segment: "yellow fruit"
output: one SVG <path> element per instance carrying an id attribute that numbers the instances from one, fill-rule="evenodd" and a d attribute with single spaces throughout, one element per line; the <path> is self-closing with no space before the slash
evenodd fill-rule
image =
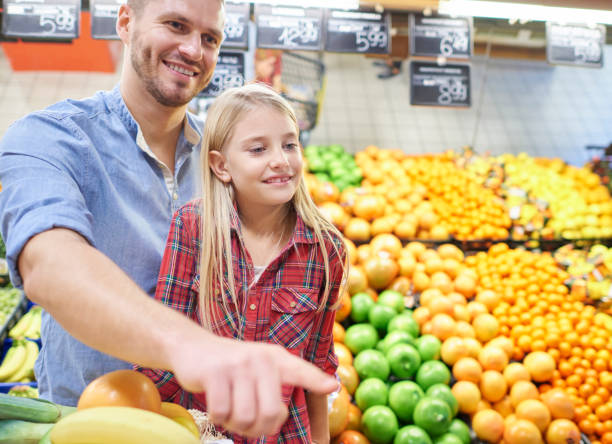
<path id="1" fill-rule="evenodd" d="M 491 370 L 487 370 L 482 374 L 480 382 L 480 389 L 483 398 L 491 402 L 496 402 L 501 400 L 506 395 L 507 387 L 505 380 L 502 374 L 499 372 Z"/>
<path id="2" fill-rule="evenodd" d="M 472 382 L 466 381 L 459 381 L 454 384 L 451 390 L 458 403 L 459 409 L 460 412 L 469 414 L 477 411 L 478 405 L 481 399 L 481 394 L 477 385 Z"/>
<path id="3" fill-rule="evenodd" d="M 479 353 L 478 359 L 482 366 L 484 370 L 494 370 L 500 372 L 502 372 L 508 364 L 508 357 L 502 349 L 498 347 L 492 346 L 485 346 Z"/>
<path id="4" fill-rule="evenodd" d="M 452 371 L 454 377 L 459 381 L 469 381 L 478 384 L 480 381 L 482 374 L 482 368 L 480 364 L 476 359 L 469 357 L 463 357 L 456 362 L 453 366 Z"/>
<path id="5" fill-rule="evenodd" d="M 504 418 L 495 410 L 488 409 L 477 412 L 472 419 L 472 427 L 477 437 L 482 440 L 493 443 L 496 443 L 500 441 L 504 432 Z"/>
<path id="6" fill-rule="evenodd" d="M 512 362 L 504 369 L 503 373 L 507 383 L 508 387 L 512 387 L 516 382 L 521 380 L 526 381 L 531 381 L 530 375 L 525 366 L 520 363 Z"/>
<path id="7" fill-rule="evenodd" d="M 472 323 L 477 339 L 484 343 L 491 340 L 497 336 L 499 332 L 499 323 L 497 319 L 492 315 L 487 313 L 482 313 L 475 317 Z"/>
<path id="8" fill-rule="evenodd" d="M 556 369 L 556 364 L 553 358 L 548 353 L 540 351 L 536 351 L 528 354 L 525 358 L 523 362 L 530 374 L 532 379 L 537 382 L 542 382 L 551 380 Z"/>
<path id="9" fill-rule="evenodd" d="M 544 433 L 551 420 L 551 415 L 549 410 L 545 404 L 538 400 L 532 399 L 528 399 L 519 403 L 516 409 L 515 413 L 518 419 L 525 419 L 532 422 L 537 426 L 541 433 Z"/>

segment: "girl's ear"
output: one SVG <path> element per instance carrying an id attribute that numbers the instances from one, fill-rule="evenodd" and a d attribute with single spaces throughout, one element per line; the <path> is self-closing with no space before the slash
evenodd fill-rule
<path id="1" fill-rule="evenodd" d="M 213 150 L 208 153 L 210 167 L 219 180 L 225 183 L 231 182 L 231 176 L 227 168 L 227 165 L 224 156 L 218 151 Z"/>

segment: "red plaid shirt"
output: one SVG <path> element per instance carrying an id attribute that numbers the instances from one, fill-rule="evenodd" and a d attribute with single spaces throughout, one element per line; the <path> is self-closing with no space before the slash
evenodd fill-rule
<path id="1" fill-rule="evenodd" d="M 336 312 L 330 307 L 337 301 L 342 272 L 342 259 L 346 253 L 342 239 L 333 236 L 333 240 L 340 253 L 340 258 L 335 252 L 331 240 L 326 241 L 330 267 L 331 293 L 324 311 L 316 312 L 324 290 L 325 272 L 323 257 L 313 232 L 298 215 L 293 236 L 280 255 L 269 264 L 257 282 L 251 286 L 254 275 L 253 263 L 240 237 L 240 221 L 236 215 L 232 221 L 231 233 L 233 265 L 239 307 L 245 307 L 242 313 L 231 313 L 236 326 L 240 317 L 244 327 L 242 332 L 234 330 L 227 316 L 216 322 L 213 328 L 215 334 L 247 341 L 255 341 L 280 344 L 293 354 L 313 363 L 329 374 L 334 374 L 337 367 L 337 359 L 334 352 L 332 332 Z M 200 208 L 196 200 L 178 210 L 172 222 L 161 266 L 155 298 L 167 305 L 182 312 L 201 325 L 198 297 L 199 290 Z M 278 435 L 248 439 L 233 434 L 232 439 L 237 443 L 311 443 L 311 435 L 304 388 L 283 386 L 282 395 L 290 414 Z M 155 381 L 163 400 L 178 403 L 187 408 L 206 410 L 205 395 L 187 392 L 182 389 L 171 372 L 151 369 L 137 368 Z M 227 296 L 232 310 L 234 306 L 228 291 Z"/>

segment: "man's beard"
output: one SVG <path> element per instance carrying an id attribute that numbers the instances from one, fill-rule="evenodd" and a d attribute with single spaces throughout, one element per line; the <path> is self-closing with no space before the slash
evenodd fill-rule
<path id="1" fill-rule="evenodd" d="M 177 91 L 172 93 L 163 91 L 163 86 L 156 76 L 154 69 L 154 65 L 152 62 L 152 52 L 150 48 L 142 48 L 138 40 L 138 35 L 135 35 L 131 47 L 131 63 L 133 68 L 143 83 L 148 93 L 159 103 L 164 106 L 171 107 L 180 107 L 189 103 L 208 83 L 212 77 L 212 71 L 206 78 L 202 78 L 199 86 L 189 95 L 180 94 L 189 90 L 186 88 L 178 88 Z M 202 70 L 199 75 L 200 77 L 206 71 Z M 193 65 L 193 63 L 182 62 L 188 65 Z"/>

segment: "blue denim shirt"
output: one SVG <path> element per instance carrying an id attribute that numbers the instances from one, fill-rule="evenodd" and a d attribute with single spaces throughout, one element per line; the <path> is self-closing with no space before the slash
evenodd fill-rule
<path id="1" fill-rule="evenodd" d="M 68 228 L 79 233 L 92 245 L 111 259 L 133 279 L 144 291 L 153 296 L 173 212 L 188 201 L 196 197 L 200 191 L 199 157 L 202 122 L 188 113 L 176 149 L 174 174 L 156 158 L 147 146 L 139 126 L 130 113 L 117 87 L 111 91 L 102 92 L 83 100 L 65 100 L 41 111 L 30 114 L 12 125 L 0 143 L 0 181 L 4 190 L 0 193 L 0 229 L 6 244 L 10 275 L 15 286 L 23 286 L 16 265 L 18 256 L 30 237 L 54 227 Z M 89 382 L 100 375 L 120 368 L 131 368 L 129 364 L 94 350 L 73 338 L 46 312 L 42 326 L 42 349 L 35 367 L 41 397 L 63 404 L 75 405 L 82 391 Z M 58 250 L 49 254 L 63 254 Z"/>

